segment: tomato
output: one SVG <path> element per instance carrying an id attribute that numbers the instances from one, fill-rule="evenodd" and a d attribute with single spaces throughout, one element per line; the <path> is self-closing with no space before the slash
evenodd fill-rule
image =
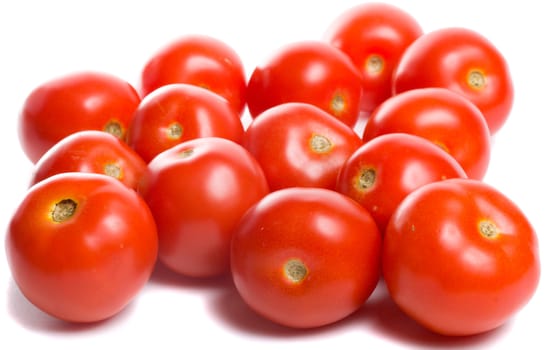
<path id="1" fill-rule="evenodd" d="M 269 192 L 265 175 L 257 162 L 246 149 L 230 140 L 219 138 L 201 138 L 187 141 L 161 153 L 148 164 L 149 171 L 138 190 L 149 206 L 157 223 L 159 239 L 159 259 L 170 269 L 181 274 L 194 277 L 212 277 L 227 273 L 229 269 L 229 250 L 233 228 L 247 209 Z"/>
<path id="2" fill-rule="evenodd" d="M 416 39 L 424 33 L 420 25 L 409 13 L 393 5 L 382 3 L 364 3 L 348 9 L 342 13 L 331 23 L 324 36 L 325 41 L 347 54 L 355 65 L 361 72 L 363 76 L 363 88 L 362 109 L 366 112 L 371 112 L 378 105 L 392 95 L 392 89 L 391 80 L 393 71 L 405 49 Z"/>
<path id="3" fill-rule="evenodd" d="M 407 196 L 394 213 L 385 234 L 382 265 L 385 284 L 395 303 L 405 312 L 423 326 L 437 333 L 448 335 L 471 335 L 491 330 L 503 324 L 528 302 L 536 290 L 540 273 L 540 267 L 537 237 L 531 224 L 517 205 L 498 190 L 481 181 L 468 179 L 452 179 L 423 186 Z"/>
<path id="4" fill-rule="evenodd" d="M 245 93 L 246 87 L 246 75 L 242 61 L 236 51 L 226 43 L 213 37 L 202 35 L 184 35 L 160 48 L 151 56 L 142 69 L 140 80 L 140 90 L 143 97 L 161 86 L 173 83 L 186 83 L 205 88 L 220 95 L 225 98 L 236 112 L 241 115 L 244 109 L 246 101 Z"/>
<path id="5" fill-rule="evenodd" d="M 34 171 L 30 183 L 32 185 L 55 174 L 67 172 L 85 172 L 109 175 L 117 179 L 130 188 L 136 189 L 138 183 L 147 169 L 147 165 L 137 153 L 131 149 L 128 145 L 111 134 L 95 130 L 77 131 L 64 138 L 47 151 L 34 166 Z"/>
<path id="6" fill-rule="evenodd" d="M 158 245 L 156 227 L 152 216 L 144 201 L 132 190 L 123 185 L 120 181 L 104 175 L 84 173 L 62 173 L 50 177 L 31 187 L 13 214 L 6 235 L 5 246 L 9 265 L 14 280 L 25 297 L 39 309 L 57 318 L 72 322 L 91 322 L 103 320 L 116 314 L 135 298 L 148 280 L 156 261 Z"/>
<path id="7" fill-rule="evenodd" d="M 353 129 L 321 109 L 313 105 L 305 103 L 292 102 L 279 105 L 268 109 L 250 123 L 245 134 L 243 144 L 253 155 L 260 164 L 267 178 L 271 190 L 295 186 L 318 187 L 334 189 L 338 172 L 344 162 L 363 142 Z"/>
<path id="8" fill-rule="evenodd" d="M 445 88 L 423 88 L 404 92 L 390 98 L 375 109 L 368 120 L 365 126 L 362 139 L 366 142 L 382 134 L 397 132 L 405 132 L 426 138 L 442 148 L 457 160 L 470 178 L 482 179 L 487 171 L 491 150 L 491 138 L 487 124 L 481 111 L 471 102 L 459 94 Z"/>
<path id="9" fill-rule="evenodd" d="M 393 93 L 398 93 L 412 89 L 427 87 L 444 87 L 461 94 L 474 103 L 482 112 L 487 122 L 491 134 L 497 132 L 504 124 L 508 117 L 512 107 L 514 96 L 513 85 L 508 65 L 505 59 L 498 49 L 486 38 L 480 34 L 469 29 L 453 27 L 440 29 L 424 34 L 412 43 L 403 54 L 393 74 Z"/>
<path id="10" fill-rule="evenodd" d="M 359 203 L 371 213 L 379 228 L 383 232 L 393 212 L 406 195 L 425 184 L 450 178 L 466 178 L 465 172 L 453 157 L 429 141 L 414 135 L 402 133 L 392 133 L 379 136 L 364 144 L 350 156 L 340 170 L 337 181 L 336 190 L 352 198 Z"/>
<path id="11" fill-rule="evenodd" d="M 88 130 L 102 130 L 113 134 L 123 140 L 136 108 L 140 102 L 140 97 L 132 85 L 118 77 L 106 73 L 85 71 L 71 73 L 48 81 L 38 86 L 29 94 L 24 103 L 19 119 L 19 137 L 23 151 L 34 164 L 50 148 L 63 138 L 77 131 Z"/>
<path id="12" fill-rule="evenodd" d="M 292 43 L 280 48 L 262 64 L 256 67 L 249 78 L 247 89 L 247 103 L 250 114 L 254 118 L 267 109 L 286 102 L 303 102 L 312 104 L 333 115 L 350 126 L 354 126 L 358 120 L 362 93 L 362 81 L 361 74 L 346 55 L 325 42 L 313 41 L 305 41 Z"/>
<path id="13" fill-rule="evenodd" d="M 366 210 L 347 197 L 329 189 L 292 187 L 270 193 L 247 211 L 234 232 L 231 247 L 231 268 L 235 286 L 243 300 L 260 315 L 279 324 L 296 328 L 309 328 L 330 324 L 344 318 L 361 307 L 375 288 L 378 282 L 380 271 L 381 236 L 372 218 Z"/>
<path id="14" fill-rule="evenodd" d="M 128 132 L 127 143 L 147 162 L 151 161 L 156 155 L 169 148 L 184 141 L 200 137 L 223 137 L 239 143 L 242 141 L 244 131 L 242 122 L 239 116 L 223 97 L 208 90 L 189 84 L 176 83 L 162 86 L 143 98 L 134 115 L 133 120 Z"/>

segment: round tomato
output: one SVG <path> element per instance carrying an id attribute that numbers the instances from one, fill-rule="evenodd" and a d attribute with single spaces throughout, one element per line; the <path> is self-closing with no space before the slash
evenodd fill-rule
<path id="1" fill-rule="evenodd" d="M 117 179 L 130 188 L 135 189 L 141 177 L 147 171 L 147 166 L 140 156 L 125 143 L 109 133 L 93 130 L 76 132 L 64 138 L 47 151 L 35 165 L 33 175 L 30 182 L 32 185 L 55 174 L 67 172 L 83 172 L 105 174 Z"/>
<path id="2" fill-rule="evenodd" d="M 331 324 L 358 310 L 376 287 L 380 273 L 381 236 L 372 218 L 366 210 L 347 197 L 329 189 L 293 187 L 272 192 L 247 211 L 234 232 L 231 248 L 231 268 L 235 286 L 243 300 L 255 311 L 271 321 L 290 327 L 308 328 Z"/>
<path id="3" fill-rule="evenodd" d="M 88 130 L 100 130 L 108 132 L 125 141 L 126 131 L 131 121 L 135 110 L 140 102 L 140 97 L 134 88 L 127 82 L 115 76 L 97 72 L 77 72 L 47 81 L 33 90 L 25 100 L 19 119 L 19 137 L 23 150 L 30 160 L 34 163 L 51 147 L 63 138 L 77 131 Z"/>
<path id="4" fill-rule="evenodd" d="M 127 143 L 147 162 L 151 161 L 156 155 L 169 148 L 184 141 L 200 137 L 223 137 L 239 143 L 242 141 L 244 130 L 242 122 L 239 116 L 223 97 L 208 90 L 189 84 L 176 83 L 162 86 L 143 98 L 134 115 L 133 120 L 128 132 Z"/>
<path id="5" fill-rule="evenodd" d="M 253 155 L 260 164 L 267 178 L 271 190 L 294 186 L 315 187 L 334 189 L 338 172 L 344 162 L 363 142 L 353 129 L 342 122 L 316 106 L 305 103 L 292 102 L 279 105 L 271 108 L 262 113 L 258 118 L 252 120 L 245 133 L 243 144 Z"/>
<path id="6" fill-rule="evenodd" d="M 260 166 L 247 150 L 238 144 L 226 139 L 218 138 L 200 138 L 187 141 L 161 153 L 148 164 L 149 171 L 138 190 L 148 204 L 157 223 L 159 239 L 159 259 L 171 270 L 184 275 L 196 277 L 211 277 L 226 273 L 229 269 L 229 247 L 233 229 L 243 213 L 269 191 L 266 179 Z"/>
<path id="7" fill-rule="evenodd" d="M 471 102 L 459 94 L 445 88 L 423 88 L 404 92 L 390 98 L 375 109 L 370 116 L 366 124 L 363 135 L 363 141 L 366 142 L 382 134 L 399 132 L 412 134 L 426 138 L 442 148 L 456 159 L 470 178 L 482 179 L 487 171 L 491 150 L 491 138 L 487 124 L 480 110 Z"/>
<path id="8" fill-rule="evenodd" d="M 532 226 L 521 210 L 501 192 L 478 180 L 462 179 L 452 179 L 423 186 L 407 196 L 394 213 L 384 236 L 383 263 L 383 275 L 387 288 L 396 304 L 411 317 L 428 329 L 446 335 L 472 335 L 493 329 L 503 324 L 530 300 L 536 289 L 539 279 L 540 267 L 537 237 Z"/>
<path id="9" fill-rule="evenodd" d="M 414 135 L 402 133 L 392 133 L 379 136 L 364 144 L 350 156 L 340 170 L 337 181 L 336 190 L 354 199 L 370 212 L 374 218 L 379 228 L 383 232 L 393 212 L 405 196 L 424 184 L 449 178 L 466 178 L 465 172 L 453 157 L 429 141 Z"/>
<path id="10" fill-rule="evenodd" d="M 282 103 L 291 102 L 306 102 L 316 106 L 336 117 L 351 127 L 355 125 L 359 116 L 362 93 L 362 80 L 361 75 L 348 57 L 340 51 L 325 42 L 313 41 L 304 41 L 290 44 L 278 49 L 265 63 L 255 68 L 248 82 L 247 93 L 247 102 L 249 111 L 252 117 L 256 117 L 265 110 Z"/>
<path id="11" fill-rule="evenodd" d="M 341 14 L 335 19 L 326 32 L 324 39 L 330 44 L 347 54 L 363 75 L 363 88 L 362 109 L 367 112 L 371 112 L 375 107 L 392 95 L 391 79 L 393 70 L 405 49 L 416 39 L 423 34 L 421 26 L 410 14 L 395 6 L 384 3 L 364 3 L 349 9 Z"/>
<path id="12" fill-rule="evenodd" d="M 156 227 L 152 216 L 144 201 L 133 190 L 126 187 L 119 181 L 104 175 L 84 173 L 63 173 L 51 177 L 31 187 L 11 218 L 7 232 L 5 244 L 8 262 L 14 280 L 25 297 L 41 310 L 57 318 L 73 322 L 92 322 L 109 318 L 123 309 L 137 294 L 149 279 L 156 261 L 158 245 Z"/>
<path id="13" fill-rule="evenodd" d="M 140 88 L 142 97 L 161 86 L 173 83 L 185 83 L 201 87 L 216 93 L 225 98 L 236 112 L 241 115 L 245 106 L 246 75 L 243 64 L 237 52 L 223 41 L 209 36 L 199 35 L 185 35 L 167 44 L 154 53 L 146 63 L 141 73 Z"/>
<path id="14" fill-rule="evenodd" d="M 393 93 L 398 93 L 412 89 L 427 87 L 444 87 L 461 94 L 474 103 L 482 112 L 487 122 L 489 129 L 492 134 L 500 129 L 508 117 L 512 107 L 514 96 L 513 86 L 507 62 L 499 51 L 489 40 L 478 33 L 469 29 L 453 27 L 440 29 L 424 34 L 412 43 L 403 54 L 393 74 Z"/>

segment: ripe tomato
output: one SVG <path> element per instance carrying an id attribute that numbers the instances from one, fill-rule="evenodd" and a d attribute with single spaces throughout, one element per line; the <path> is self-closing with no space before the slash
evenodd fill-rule
<path id="1" fill-rule="evenodd" d="M 134 115 L 133 120 L 128 132 L 127 143 L 147 162 L 151 161 L 156 155 L 169 148 L 184 141 L 200 137 L 223 137 L 239 143 L 242 141 L 244 130 L 242 122 L 239 116 L 223 97 L 208 90 L 193 85 L 177 83 L 162 86 L 143 98 Z"/>
<path id="2" fill-rule="evenodd" d="M 248 151 L 238 144 L 226 139 L 218 138 L 201 138 L 187 141 L 161 153 L 148 164 L 149 171 L 138 191 L 149 205 L 158 226 L 159 244 L 159 259 L 170 269 L 181 274 L 196 277 L 211 277 L 225 273 L 229 270 L 229 248 L 233 228 L 246 210 L 268 192 L 267 182 L 262 170 L 257 162 Z"/>
<path id="3" fill-rule="evenodd" d="M 92 322 L 109 318 L 123 309 L 137 294 L 148 280 L 156 260 L 158 243 L 155 222 L 146 204 L 135 192 L 109 176 L 85 173 L 63 173 L 51 177 L 31 187 L 11 218 L 7 232 L 5 244 L 8 262 L 13 278 L 21 291 L 29 301 L 43 311 L 57 318 L 73 322 Z"/>
<path id="4" fill-rule="evenodd" d="M 364 3 L 346 10 L 335 19 L 325 33 L 324 40 L 347 54 L 363 75 L 363 88 L 362 109 L 367 112 L 371 112 L 378 105 L 392 95 L 392 87 L 391 80 L 393 71 L 405 49 L 424 32 L 419 24 L 410 14 L 395 6 L 384 3 Z"/>
<path id="5" fill-rule="evenodd" d="M 86 130 L 102 130 L 112 134 L 125 141 L 126 131 L 140 100 L 137 92 L 129 83 L 115 76 L 97 72 L 75 72 L 46 82 L 34 89 L 25 100 L 19 120 L 19 137 L 23 150 L 30 160 L 34 163 L 51 147 L 63 138 L 77 131 Z"/>
<path id="6" fill-rule="evenodd" d="M 350 199 L 332 190 L 317 188 L 303 188 L 293 187 L 272 192 L 247 211 L 234 232 L 231 248 L 231 267 L 234 283 L 243 300 L 253 309 L 264 317 L 282 325 L 298 328 L 308 328 L 321 326 L 340 320 L 360 308 L 374 290 L 379 278 L 380 266 L 381 236 L 372 218 L 366 210 Z"/>
<path id="7" fill-rule="evenodd" d="M 334 189 L 338 172 L 344 162 L 363 142 L 353 129 L 342 122 L 316 106 L 305 103 L 292 102 L 279 105 L 271 108 L 262 113 L 258 118 L 252 120 L 245 133 L 243 145 L 250 151 L 260 164 L 266 176 L 271 190 L 294 186 L 315 187 Z"/>
<path id="8" fill-rule="evenodd" d="M 427 87 L 444 87 L 461 94 L 474 103 L 483 113 L 492 134 L 498 131 L 508 118 L 513 102 L 514 94 L 512 81 L 507 62 L 499 51 L 489 40 L 478 33 L 468 29 L 455 27 L 441 29 L 424 34 L 412 43 L 403 54 L 393 74 L 393 93 L 398 93 L 412 89 Z"/>
<path id="9" fill-rule="evenodd" d="M 76 132 L 64 138 L 47 151 L 35 165 L 33 175 L 31 179 L 31 185 L 58 173 L 71 172 L 88 172 L 108 175 L 117 179 L 130 188 L 136 189 L 138 183 L 147 169 L 147 165 L 138 154 L 125 143 L 109 133 L 93 130 Z"/>
<path id="10" fill-rule="evenodd" d="M 255 68 L 248 82 L 247 91 L 247 103 L 251 117 L 256 117 L 265 110 L 282 103 L 291 102 L 306 102 L 314 105 L 333 115 L 351 127 L 355 125 L 359 116 L 362 93 L 362 81 L 361 74 L 346 55 L 325 42 L 313 41 L 307 41 L 289 44 L 277 50 L 266 62 Z"/>
<path id="11" fill-rule="evenodd" d="M 366 142 L 382 134 L 400 132 L 408 133 L 423 137 L 431 141 L 446 151 L 457 160 L 469 178 L 482 179 L 487 171 L 491 150 L 491 138 L 487 124 L 480 110 L 471 102 L 459 94 L 445 88 L 423 88 L 404 92 L 390 98 L 374 110 L 367 121 L 362 138 Z"/>
<path id="12" fill-rule="evenodd" d="M 393 212 L 406 195 L 425 184 L 450 178 L 466 177 L 464 171 L 454 158 L 444 151 L 427 140 L 418 136 L 402 133 L 392 133 L 379 136 L 364 144 L 350 156 L 340 170 L 337 181 L 336 190 L 354 199 L 371 213 L 382 233 L 383 232 Z"/>
<path id="13" fill-rule="evenodd" d="M 435 332 L 448 335 L 469 335 L 484 332 L 500 326 L 525 305 L 535 292 L 539 279 L 540 269 L 538 243 L 533 227 L 519 208 L 501 192 L 478 180 L 462 179 L 452 179 L 423 186 L 407 196 L 394 213 L 385 234 L 382 265 L 385 283 L 394 301 L 404 311 L 422 325 Z"/>
<path id="14" fill-rule="evenodd" d="M 224 42 L 212 37 L 201 35 L 185 35 L 165 45 L 152 55 L 146 63 L 141 73 L 140 88 L 142 97 L 161 86 L 173 83 L 186 83 L 205 88 L 224 97 L 238 114 L 241 115 L 245 106 L 246 75 L 242 61 L 236 51 Z"/>

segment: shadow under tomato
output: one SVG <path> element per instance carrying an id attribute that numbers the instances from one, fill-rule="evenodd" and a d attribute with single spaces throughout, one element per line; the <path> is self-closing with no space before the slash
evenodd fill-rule
<path id="1" fill-rule="evenodd" d="M 54 317 L 42 311 L 32 304 L 22 293 L 12 278 L 8 284 L 7 297 L 7 309 L 10 316 L 23 327 L 34 331 L 66 333 L 79 332 L 87 332 L 92 331 L 114 322 L 121 322 L 131 314 L 135 301 L 133 301 L 117 314 L 108 319 L 96 322 L 82 323 L 78 323 L 68 322 Z"/>

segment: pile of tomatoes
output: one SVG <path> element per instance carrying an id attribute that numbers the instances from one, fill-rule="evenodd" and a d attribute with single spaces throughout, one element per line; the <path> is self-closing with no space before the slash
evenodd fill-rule
<path id="1" fill-rule="evenodd" d="M 109 73 L 77 72 L 45 82 L 29 94 L 20 113 L 19 134 L 23 151 L 35 165 L 29 190 L 15 210 L 6 235 L 6 253 L 13 277 L 23 294 L 42 311 L 69 322 L 92 322 L 109 318 L 124 308 L 146 284 L 158 261 L 177 273 L 195 278 L 210 278 L 230 274 L 242 299 L 261 316 L 288 327 L 309 328 L 335 323 L 359 309 L 382 280 L 394 302 L 410 317 L 432 331 L 452 336 L 481 333 L 500 326 L 530 300 L 537 286 L 540 273 L 537 238 L 531 224 L 515 203 L 483 181 L 489 162 L 492 135 L 504 125 L 513 103 L 513 89 L 507 62 L 491 42 L 477 32 L 463 28 L 446 28 L 424 33 L 416 19 L 397 7 L 380 3 L 366 3 L 341 13 L 326 29 L 323 40 L 295 42 L 278 49 L 247 77 L 240 56 L 223 41 L 203 35 L 187 35 L 159 49 L 143 67 L 138 88 Z"/>

